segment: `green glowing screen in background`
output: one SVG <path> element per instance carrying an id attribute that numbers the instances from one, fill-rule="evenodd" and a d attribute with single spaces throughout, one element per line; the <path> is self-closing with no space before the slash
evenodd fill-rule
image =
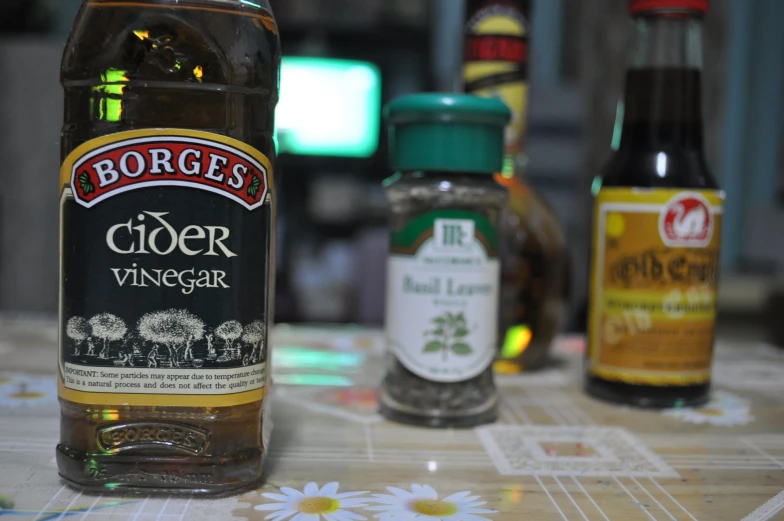
<path id="1" fill-rule="evenodd" d="M 381 112 L 381 77 L 379 69 L 370 62 L 308 57 L 286 57 L 282 63 L 280 99 L 276 113 L 276 144 L 278 152 L 299 155 L 367 158 L 375 154 L 379 144 Z M 116 122 L 122 119 L 124 90 L 128 81 L 125 70 L 109 69 L 102 76 L 102 84 L 93 88 L 94 94 L 91 109 L 102 120 Z M 195 78 L 201 81 L 201 67 L 194 69 Z"/>
<path id="2" fill-rule="evenodd" d="M 276 113 L 276 131 L 278 152 L 300 155 L 328 156 L 366 158 L 375 154 L 379 143 L 381 108 L 381 77 L 379 69 L 370 62 L 308 57 L 285 57 L 282 64 L 280 101 Z"/>

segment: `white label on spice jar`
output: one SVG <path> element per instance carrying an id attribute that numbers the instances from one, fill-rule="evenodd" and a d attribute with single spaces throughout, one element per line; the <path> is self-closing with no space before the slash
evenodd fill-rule
<path id="1" fill-rule="evenodd" d="M 440 211 L 430 213 L 414 220 L 401 231 L 393 233 L 391 253 L 388 264 L 386 334 L 388 346 L 404 366 L 420 377 L 437 382 L 458 382 L 478 376 L 492 363 L 496 353 L 500 263 L 497 257 L 497 236 L 491 224 L 480 215 L 459 211 Z"/>

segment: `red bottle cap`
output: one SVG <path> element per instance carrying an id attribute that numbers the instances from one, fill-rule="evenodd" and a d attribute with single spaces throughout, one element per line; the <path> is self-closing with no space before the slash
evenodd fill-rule
<path id="1" fill-rule="evenodd" d="M 697 11 L 703 13 L 707 13 L 709 9 L 709 0 L 630 0 L 629 7 L 630 14 L 635 15 L 651 11 L 674 9 L 672 10 L 688 10 Z"/>

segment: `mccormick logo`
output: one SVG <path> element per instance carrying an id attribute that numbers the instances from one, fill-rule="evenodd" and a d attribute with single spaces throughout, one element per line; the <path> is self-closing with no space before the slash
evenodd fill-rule
<path id="1" fill-rule="evenodd" d="M 80 204 L 88 208 L 116 195 L 137 189 L 160 186 L 174 186 L 194 188 L 209 191 L 236 201 L 252 211 L 264 204 L 268 191 L 267 170 L 261 163 L 249 155 L 228 145 L 211 140 L 192 137 L 159 135 L 150 137 L 122 140 L 94 150 L 76 160 L 70 174 L 70 184 L 75 200 Z"/>
<path id="2" fill-rule="evenodd" d="M 677 195 L 670 200 L 660 214 L 659 229 L 662 240 L 668 247 L 705 247 L 709 245 L 712 239 L 715 219 L 708 201 L 698 193 L 688 192 Z"/>
<path id="3" fill-rule="evenodd" d="M 475 223 L 473 220 L 453 219 L 435 219 L 434 226 L 435 243 L 438 248 L 449 249 L 464 250 L 472 246 L 475 236 Z"/>

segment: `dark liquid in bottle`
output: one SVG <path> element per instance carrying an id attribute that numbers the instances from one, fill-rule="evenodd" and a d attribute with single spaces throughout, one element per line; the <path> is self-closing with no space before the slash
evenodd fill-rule
<path id="1" fill-rule="evenodd" d="M 707 166 L 703 154 L 703 132 L 701 112 L 701 74 L 698 69 L 684 68 L 647 68 L 630 70 L 627 76 L 621 144 L 604 169 L 602 187 L 681 188 L 719 189 Z M 706 402 L 710 383 L 688 386 L 675 386 L 659 387 L 612 382 L 597 378 L 589 373 L 586 377 L 586 388 L 589 393 L 609 400 L 651 407 L 665 407 L 679 405 L 698 405 Z"/>
<path id="2" fill-rule="evenodd" d="M 620 148 L 613 156 L 603 172 L 603 186 L 717 189 L 717 185 L 707 167 L 703 153 L 703 131 L 701 113 L 701 73 L 698 69 L 675 68 L 648 68 L 628 71 L 624 107 L 624 118 Z M 664 154 L 665 161 L 660 160 L 659 154 Z"/>
<path id="3" fill-rule="evenodd" d="M 279 40 L 271 13 L 234 1 L 88 1 L 82 7 L 63 57 L 62 82 L 65 89 L 65 113 L 62 141 L 63 159 L 80 144 L 94 138 L 122 131 L 149 128 L 181 128 L 221 134 L 245 142 L 270 158 L 274 157 L 273 135 L 275 106 L 278 98 Z M 261 401 L 228 407 L 161 407 L 86 405 L 62 400 L 61 439 L 56 452 L 61 476 L 87 489 L 137 489 L 210 494 L 237 488 L 260 478 L 263 447 Z M 108 426 L 117 426 L 117 435 L 158 437 L 162 444 L 110 454 L 100 448 L 97 433 Z M 206 432 L 209 440 L 203 453 L 197 456 L 177 453 L 166 440 L 187 435 L 190 429 Z M 177 425 L 179 429 L 160 430 L 156 425 Z M 121 429 L 124 424 L 135 425 L 139 429 Z"/>

